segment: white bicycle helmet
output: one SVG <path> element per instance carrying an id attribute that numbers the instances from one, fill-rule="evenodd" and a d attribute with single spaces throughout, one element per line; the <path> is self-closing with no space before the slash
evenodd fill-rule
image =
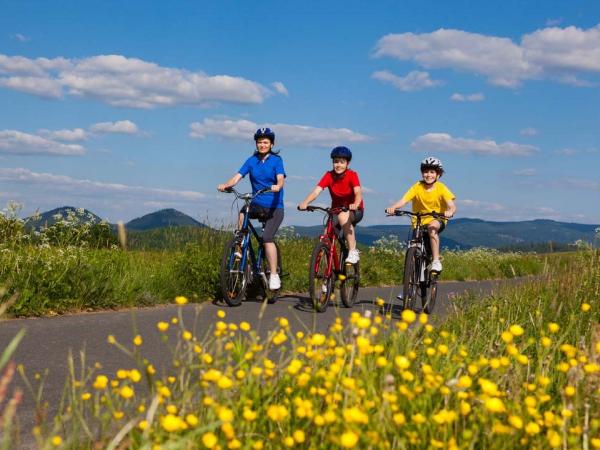
<path id="1" fill-rule="evenodd" d="M 429 156 L 421 161 L 420 168 L 421 172 L 422 172 L 427 169 L 433 169 L 437 171 L 440 176 L 444 173 L 444 171 L 442 163 L 438 158 L 431 156 Z"/>

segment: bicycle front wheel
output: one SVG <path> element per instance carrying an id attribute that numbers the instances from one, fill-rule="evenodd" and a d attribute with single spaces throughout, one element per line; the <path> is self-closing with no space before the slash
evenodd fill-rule
<path id="1" fill-rule="evenodd" d="M 360 263 L 358 262 L 355 264 L 345 264 L 344 278 L 340 283 L 341 300 L 345 307 L 350 308 L 353 306 L 356 300 L 359 288 L 360 280 Z"/>
<path id="2" fill-rule="evenodd" d="M 332 277 L 327 275 L 328 271 L 329 257 L 330 249 L 326 244 L 319 242 L 315 247 L 312 254 L 309 269 L 309 287 L 310 295 L 314 308 L 318 312 L 324 312 L 327 308 L 333 289 Z"/>
<path id="3" fill-rule="evenodd" d="M 230 306 L 236 306 L 240 305 L 244 297 L 245 292 L 247 288 L 249 279 L 249 265 L 247 261 L 245 267 L 241 266 L 242 259 L 240 256 L 241 250 L 238 237 L 234 235 L 225 246 L 221 262 L 220 275 L 220 282 L 223 299 Z"/>
<path id="4" fill-rule="evenodd" d="M 415 300 L 418 294 L 419 284 L 420 253 L 417 248 L 411 247 L 406 251 L 403 284 L 403 309 L 414 309 Z"/>
<path id="5" fill-rule="evenodd" d="M 262 260 L 262 270 L 265 275 L 265 277 L 261 282 L 263 294 L 263 299 L 266 299 L 269 304 L 274 304 L 277 300 L 279 295 L 280 289 L 276 290 L 270 290 L 268 285 L 268 281 L 271 273 L 269 264 L 264 251 L 263 253 L 264 256 Z M 280 277 L 282 276 L 282 264 L 281 255 L 279 247 L 277 243 L 275 243 L 277 256 L 277 272 Z"/>
<path id="6" fill-rule="evenodd" d="M 433 312 L 436 302 L 438 285 L 437 274 L 430 274 L 430 278 L 429 280 L 428 287 L 426 295 L 422 299 L 423 309 L 425 313 L 430 314 Z"/>

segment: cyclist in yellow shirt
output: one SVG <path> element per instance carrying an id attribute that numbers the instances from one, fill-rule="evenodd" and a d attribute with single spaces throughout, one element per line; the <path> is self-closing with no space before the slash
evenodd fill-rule
<path id="1" fill-rule="evenodd" d="M 439 259 L 440 240 L 439 235 L 444 229 L 448 218 L 452 217 L 456 213 L 455 196 L 444 184 L 438 181 L 444 172 L 442 162 L 434 157 L 427 157 L 421 163 L 420 167 L 422 179 L 413 185 L 404 195 L 401 199 L 385 210 L 389 214 L 393 214 L 395 210 L 402 207 L 412 201 L 412 211 L 424 213 L 431 212 L 437 212 L 444 215 L 446 219 L 438 219 L 431 217 L 422 218 L 422 223 L 427 226 L 428 234 L 430 238 L 433 261 L 431 267 L 431 272 L 442 272 L 442 265 Z M 417 218 L 412 217 L 414 227 Z"/>

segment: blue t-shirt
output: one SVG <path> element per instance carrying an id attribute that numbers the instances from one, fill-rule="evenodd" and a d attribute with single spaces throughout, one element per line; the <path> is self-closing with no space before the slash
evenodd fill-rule
<path id="1" fill-rule="evenodd" d="M 282 158 L 276 154 L 270 153 L 265 159 L 261 160 L 256 154 L 247 159 L 238 172 L 243 178 L 249 173 L 253 193 L 261 189 L 269 188 L 273 185 L 277 184 L 277 175 L 281 175 L 286 176 L 283 164 Z M 258 196 L 253 200 L 253 204 L 268 208 L 283 208 L 283 188 L 278 192 L 265 193 Z"/>

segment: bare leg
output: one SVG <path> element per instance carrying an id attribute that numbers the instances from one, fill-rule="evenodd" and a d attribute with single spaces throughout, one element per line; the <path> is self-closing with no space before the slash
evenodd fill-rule
<path id="1" fill-rule="evenodd" d="M 264 244 L 266 256 L 267 260 L 269 264 L 271 274 L 277 274 L 277 252 L 275 244 L 273 242 L 269 242 Z"/>
<path id="2" fill-rule="evenodd" d="M 340 212 L 338 215 L 338 220 L 344 232 L 344 235 L 348 244 L 348 249 L 352 250 L 356 249 L 356 240 L 354 232 L 354 228 L 350 220 L 350 212 Z"/>
<path id="3" fill-rule="evenodd" d="M 440 244 L 440 240 L 438 232 L 440 227 L 440 224 L 436 219 L 428 224 L 428 232 L 430 239 L 432 255 L 433 260 L 439 260 L 440 252 L 439 253 Z"/>

